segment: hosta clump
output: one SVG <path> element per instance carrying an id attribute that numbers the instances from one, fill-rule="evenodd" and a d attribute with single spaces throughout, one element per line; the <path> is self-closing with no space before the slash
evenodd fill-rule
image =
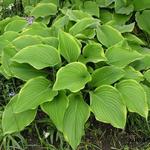
<path id="1" fill-rule="evenodd" d="M 145 32 L 150 33 L 147 23 L 149 23 L 146 18 L 149 13 L 147 6 L 148 1 L 145 1 L 146 4 L 139 5 L 139 2 L 135 0 L 132 2 L 124 2 L 116 0 L 113 8 L 112 1 L 107 2 L 97 1 L 82 1 L 74 2 L 73 9 L 66 9 L 73 5 L 64 1 L 64 8 L 59 10 L 59 2 L 50 3 L 44 0 L 30 10 L 30 16 L 34 16 L 34 20 L 31 24 L 24 18 L 19 17 L 7 18 L 0 22 L 0 29 L 1 33 L 0 40 L 0 73 L 4 75 L 7 79 L 14 77 L 24 81 L 24 84 L 19 93 L 12 98 L 5 108 L 3 113 L 2 124 L 4 134 L 9 134 L 23 130 L 28 125 L 34 120 L 39 106 L 51 119 L 59 131 L 63 133 L 65 138 L 74 150 L 80 144 L 81 138 L 84 132 L 84 126 L 92 112 L 97 120 L 108 123 L 117 128 L 125 128 L 127 111 L 137 113 L 147 119 L 150 106 L 150 89 L 149 85 L 150 79 L 150 51 L 146 46 L 147 42 L 142 40 L 134 34 L 133 30 L 135 23 L 130 21 L 130 17 L 134 17 L 133 11 L 138 11 L 135 15 L 138 27 Z M 24 3 L 25 8 L 29 5 Z M 52 24 L 48 22 L 51 20 Z"/>

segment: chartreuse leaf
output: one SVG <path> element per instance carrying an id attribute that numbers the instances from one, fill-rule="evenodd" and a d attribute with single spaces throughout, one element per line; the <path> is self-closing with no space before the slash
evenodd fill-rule
<path id="1" fill-rule="evenodd" d="M 36 114 L 36 110 L 32 110 L 24 111 L 20 113 L 15 113 L 15 106 L 17 102 L 18 95 L 17 95 L 13 97 L 10 101 L 5 108 L 4 113 L 3 111 L 2 122 L 2 126 L 4 134 L 10 134 L 16 132 L 18 132 L 22 130 L 31 123 L 34 119 Z"/>
<path id="2" fill-rule="evenodd" d="M 28 81 L 30 79 L 40 76 L 47 76 L 47 75 L 44 71 L 38 70 L 27 64 L 22 63 L 22 64 L 14 62 L 10 64 L 9 67 L 11 71 L 12 76 L 20 79 L 24 81 Z"/>
<path id="3" fill-rule="evenodd" d="M 1 60 L 2 58 L 2 63 L 3 69 L 4 69 L 6 74 L 9 76 L 13 75 L 12 74 L 10 67 L 11 62 L 12 63 L 11 59 L 17 52 L 17 50 L 15 49 L 16 48 L 10 45 L 9 45 L 3 49 L 2 53 L 2 57 Z"/>
<path id="4" fill-rule="evenodd" d="M 129 15 L 132 11 L 133 13 L 134 7 L 131 1 L 129 0 L 115 0 L 115 9 L 116 13 Z"/>
<path id="5" fill-rule="evenodd" d="M 1 36 L 0 39 L 0 56 L 1 56 L 3 49 L 9 44 L 11 43 L 9 41 L 5 39 Z"/>
<path id="6" fill-rule="evenodd" d="M 63 121 L 65 112 L 68 106 L 68 104 L 69 102 L 67 97 L 64 92 L 61 91 L 51 102 L 47 102 L 41 105 L 42 110 L 49 115 L 50 118 L 56 126 L 58 130 L 62 132 L 63 130 Z"/>
<path id="7" fill-rule="evenodd" d="M 57 6 L 55 4 L 51 3 L 40 3 L 34 8 L 32 9 L 34 10 L 32 10 L 30 15 L 35 17 L 35 18 L 48 16 L 51 15 L 55 15 L 57 12 Z"/>
<path id="8" fill-rule="evenodd" d="M 95 70 L 92 75 L 92 80 L 90 84 L 91 86 L 96 87 L 100 86 L 104 84 L 112 84 L 119 80 L 120 79 L 124 76 L 125 72 L 123 69 L 113 66 L 105 66 L 100 68 Z"/>
<path id="9" fill-rule="evenodd" d="M 4 39 L 5 39 L 11 42 L 12 41 L 19 36 L 19 33 L 18 33 L 14 31 L 8 31 L 3 34 Z"/>
<path id="10" fill-rule="evenodd" d="M 123 78 L 124 79 L 133 79 L 139 82 L 144 80 L 143 74 L 140 72 L 136 70 L 132 67 L 130 66 L 126 66 L 128 67 L 124 68 L 125 72 L 125 74 Z"/>
<path id="11" fill-rule="evenodd" d="M 115 1 L 116 0 L 96 0 L 96 3 L 101 7 L 107 7 Z"/>
<path id="12" fill-rule="evenodd" d="M 90 43 L 92 44 L 88 44 L 83 48 L 82 53 L 83 59 L 82 57 L 81 61 L 84 60 L 82 61 L 86 63 L 89 62 L 97 63 L 101 61 L 105 61 L 107 60 L 104 54 L 104 51 L 101 45 L 97 43 Z"/>
<path id="13" fill-rule="evenodd" d="M 149 83 L 150 81 L 150 69 L 148 70 L 144 73 L 144 76 Z"/>
<path id="14" fill-rule="evenodd" d="M 77 92 L 84 88 L 85 84 L 91 80 L 91 77 L 85 65 L 79 62 L 73 62 L 71 63 L 70 63 L 63 67 L 59 69 L 56 75 L 56 79 L 55 83 L 53 87 L 53 90 L 57 90 L 68 89 L 73 92 Z"/>
<path id="15" fill-rule="evenodd" d="M 38 69 L 42 69 L 47 67 L 54 66 L 60 63 L 61 61 L 59 53 L 57 49 L 53 47 L 48 45 L 38 44 L 37 45 L 29 46 L 24 48 L 15 55 L 12 59 L 12 60 L 17 62 L 20 63 L 27 63 L 31 65 L 35 68 Z"/>
<path id="16" fill-rule="evenodd" d="M 145 31 L 150 34 L 150 23 L 149 19 L 146 18 L 149 18 L 150 14 L 150 10 L 144 10 L 144 11 L 140 13 L 141 12 L 137 12 L 136 15 L 136 20 L 139 27 L 141 29 Z"/>
<path id="17" fill-rule="evenodd" d="M 147 98 L 148 108 L 150 111 L 150 87 L 146 86 L 148 85 L 142 84 L 141 85 L 144 89 L 146 93 Z"/>
<path id="18" fill-rule="evenodd" d="M 40 37 L 43 44 L 45 44 L 55 47 L 57 50 L 58 48 L 59 42 L 58 38 L 54 37 L 46 37 L 42 38 L 44 37 Z"/>
<path id="19" fill-rule="evenodd" d="M 57 93 L 56 91 L 52 91 L 51 86 L 51 82 L 44 77 L 35 77 L 37 78 L 33 78 L 27 81 L 20 91 L 18 97 L 17 104 L 16 102 L 15 109 L 14 107 L 16 113 L 22 112 L 28 110 L 37 108 L 39 105 L 45 102 L 50 101 L 57 95 Z"/>
<path id="20" fill-rule="evenodd" d="M 99 41 L 100 42 L 107 47 L 108 47 L 112 46 L 121 41 L 124 39 L 120 32 L 112 27 L 108 25 L 101 25 L 101 26 L 97 28 L 96 33 L 97 31 L 97 37 Z"/>
<path id="21" fill-rule="evenodd" d="M 75 35 L 79 34 L 86 29 L 92 29 L 96 28 L 99 24 L 99 20 L 98 20 L 91 18 L 86 18 L 79 20 L 76 24 L 71 27 L 69 31 L 71 34 L 75 36 Z"/>
<path id="22" fill-rule="evenodd" d="M 50 29 L 41 27 L 39 28 L 40 27 L 36 28 L 32 27 L 32 28 L 27 29 L 22 32 L 21 35 L 32 35 L 45 37 L 49 37 L 51 35 L 49 30 Z"/>
<path id="23" fill-rule="evenodd" d="M 90 114 L 90 110 L 89 107 L 84 101 L 81 95 L 77 94 L 72 94 L 68 96 L 69 100 L 69 105 L 65 113 L 63 127 L 63 133 L 66 140 L 67 141 L 68 141 L 72 148 L 75 150 L 79 144 L 81 140 L 81 138 L 84 132 L 84 125 L 88 119 Z"/>
<path id="24" fill-rule="evenodd" d="M 22 19 L 22 20 L 17 19 L 15 20 L 14 20 L 7 24 L 4 30 L 6 32 L 7 31 L 11 31 L 20 32 L 26 28 L 28 27 L 28 25 L 27 21 Z"/>
<path id="25" fill-rule="evenodd" d="M 90 107 L 96 118 L 98 120 L 105 123 L 109 123 L 115 127 L 119 128 L 123 128 L 125 127 L 126 119 L 126 113 L 127 113 L 125 104 L 124 103 L 123 99 L 121 95 L 117 89 L 109 85 L 104 85 L 99 87 L 95 90 L 96 91 L 90 92 L 90 99 L 91 103 Z"/>
<path id="26" fill-rule="evenodd" d="M 68 62 L 72 62 L 77 60 L 81 52 L 80 48 L 76 40 L 73 36 L 68 33 L 63 32 L 65 31 L 60 31 L 59 34 L 59 50 L 61 54 Z"/>
<path id="27" fill-rule="evenodd" d="M 66 14 L 69 18 L 69 20 L 76 21 L 78 21 L 84 18 L 91 18 L 92 16 L 91 15 L 87 13 L 82 11 L 83 10 L 69 10 L 71 9 L 67 10 Z"/>
<path id="28" fill-rule="evenodd" d="M 148 107 L 146 93 L 142 87 L 137 81 L 130 79 L 126 80 L 124 80 L 120 82 L 116 85 L 117 88 L 121 93 L 123 97 L 127 107 L 130 112 L 135 112 L 144 117 L 147 118 L 148 114 Z"/>
<path id="29" fill-rule="evenodd" d="M 81 10 L 82 10 L 88 13 L 93 16 L 99 17 L 99 8 L 97 4 L 95 3 L 97 2 L 91 1 L 85 1 L 81 8 Z"/>
<path id="30" fill-rule="evenodd" d="M 133 0 L 134 9 L 137 11 L 140 10 L 142 10 L 150 8 L 150 1 L 148 0 L 146 0 L 142 1 L 142 3 L 138 0 Z"/>
<path id="31" fill-rule="evenodd" d="M 125 47 L 116 45 L 117 46 L 113 46 L 109 48 L 108 48 L 105 54 L 106 57 L 108 61 L 108 64 L 114 65 L 118 67 L 124 67 L 130 63 L 135 61 L 136 60 L 141 59 L 144 57 L 141 54 L 134 50 L 126 48 Z"/>
<path id="32" fill-rule="evenodd" d="M 12 44 L 18 49 L 16 50 L 20 50 L 28 46 L 31 46 L 37 44 L 41 44 L 41 40 L 38 38 L 40 37 L 28 35 L 22 35 L 24 36 L 19 36 L 19 37 L 12 41 Z"/>

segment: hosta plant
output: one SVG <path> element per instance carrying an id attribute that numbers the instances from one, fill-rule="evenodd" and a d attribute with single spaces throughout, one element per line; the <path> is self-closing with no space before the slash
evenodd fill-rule
<path id="1" fill-rule="evenodd" d="M 137 113 L 147 119 L 150 106 L 150 52 L 146 38 L 141 36 L 150 35 L 150 22 L 148 18 L 150 14 L 149 7 L 149 0 L 144 0 L 144 3 L 137 0 L 129 1 L 115 0 L 107 1 L 99 0 L 93 1 L 73 0 L 60 2 L 56 0 L 44 0 L 39 3 L 31 6 L 30 9 L 28 3 L 23 3 L 25 10 L 29 16 L 25 17 L 20 17 L 16 16 L 11 18 L 6 18 L 0 22 L 0 30 L 1 34 L 0 39 L 0 73 L 4 75 L 8 79 L 13 77 L 24 81 L 21 90 L 10 101 L 5 108 L 2 119 L 2 126 L 4 135 L 23 130 L 27 126 L 34 120 L 38 109 L 40 109 L 49 116 L 59 131 L 62 132 L 66 140 L 74 150 L 80 144 L 81 138 L 84 133 L 84 126 L 92 112 L 98 121 L 110 124 L 117 128 L 125 129 L 127 115 L 127 111 Z M 139 35 L 139 30 L 142 35 Z"/>

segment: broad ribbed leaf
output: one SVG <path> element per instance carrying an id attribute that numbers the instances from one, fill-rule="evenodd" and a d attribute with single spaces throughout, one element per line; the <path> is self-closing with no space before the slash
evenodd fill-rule
<path id="1" fill-rule="evenodd" d="M 12 74 L 10 67 L 11 62 L 12 63 L 11 59 L 17 52 L 15 48 L 16 47 L 14 47 L 10 45 L 6 47 L 5 47 L 3 51 L 2 52 L 2 62 L 3 68 L 7 74 L 9 76 L 13 75 Z"/>
<path id="2" fill-rule="evenodd" d="M 149 83 L 150 81 L 150 69 L 148 70 L 144 73 L 144 76 Z"/>
<path id="3" fill-rule="evenodd" d="M 128 0 L 115 0 L 115 9 L 116 13 L 129 15 L 132 11 L 133 13 L 134 7 L 132 1 Z"/>
<path id="4" fill-rule="evenodd" d="M 55 90 L 69 89 L 70 91 L 75 92 L 79 91 L 84 88 L 85 84 L 91 80 L 91 77 L 87 70 L 86 66 L 83 64 L 79 62 L 74 62 L 69 64 L 68 64 L 65 66 L 59 69 L 56 75 L 56 80 L 54 85 L 53 88 Z"/>
<path id="5" fill-rule="evenodd" d="M 93 17 L 89 14 L 80 10 L 67 10 L 66 14 L 69 18 L 70 20 L 74 21 L 78 21 L 84 18 L 89 18 Z"/>
<path id="6" fill-rule="evenodd" d="M 105 61 L 107 60 L 104 54 L 104 51 L 101 45 L 97 43 L 91 43 L 93 44 L 88 44 L 83 48 L 82 53 L 83 59 L 82 57 L 81 61 L 84 60 L 82 61 L 86 63 L 89 62 L 97 63 L 101 61 Z"/>
<path id="7" fill-rule="evenodd" d="M 22 112 L 28 110 L 37 108 L 39 105 L 45 102 L 50 101 L 57 95 L 57 93 L 56 91 L 52 91 L 51 86 L 51 82 L 45 78 L 43 77 L 37 77 L 32 79 L 31 79 L 27 81 L 25 85 L 23 86 L 19 93 L 17 102 L 14 108 L 16 113 Z"/>
<path id="8" fill-rule="evenodd" d="M 36 114 L 36 110 L 30 110 L 19 113 L 15 113 L 15 109 L 14 108 L 17 102 L 18 95 L 17 95 L 13 97 L 10 101 L 5 108 L 4 113 L 3 111 L 2 122 L 2 126 L 4 134 L 10 134 L 16 132 L 18 132 L 22 130 L 31 123 L 34 119 Z"/>
<path id="9" fill-rule="evenodd" d="M 63 121 L 65 112 L 68 106 L 68 104 L 69 102 L 67 97 L 64 92 L 60 92 L 51 102 L 47 102 L 41 105 L 42 110 L 49 115 L 50 118 L 56 126 L 58 130 L 62 132 L 63 128 Z"/>
<path id="10" fill-rule="evenodd" d="M 97 2 L 91 1 L 85 1 L 82 7 L 81 8 L 82 10 L 88 13 L 93 16 L 99 17 L 99 9 L 98 4 L 95 3 Z"/>
<path id="11" fill-rule="evenodd" d="M 59 53 L 57 49 L 51 46 L 47 45 L 37 44 L 38 45 L 29 46 L 25 48 L 24 48 L 15 55 L 12 59 L 12 60 L 17 62 L 20 63 L 27 63 L 31 65 L 35 68 L 38 69 L 42 69 L 48 67 L 54 66 L 60 63 L 61 61 Z"/>
<path id="12" fill-rule="evenodd" d="M 19 20 L 15 19 L 17 20 L 12 21 L 6 25 L 5 30 L 4 28 L 5 32 L 8 31 L 12 31 L 19 32 L 26 28 L 27 28 L 28 24 L 26 20 Z"/>
<path id="13" fill-rule="evenodd" d="M 125 73 L 123 69 L 113 66 L 104 66 L 104 67 L 97 69 L 93 72 L 92 76 L 92 80 L 90 84 L 91 86 L 96 87 L 100 86 L 104 84 L 112 84 L 114 83 L 123 77 Z"/>
<path id="14" fill-rule="evenodd" d="M 130 63 L 136 61 L 134 60 L 142 59 L 143 56 L 139 53 L 136 51 L 129 49 L 126 48 L 122 46 L 114 46 L 109 48 L 108 48 L 105 54 L 106 57 L 108 61 L 108 64 L 114 65 L 118 67 L 124 67 Z"/>
<path id="15" fill-rule="evenodd" d="M 69 98 L 69 105 L 65 113 L 64 120 L 63 129 L 63 133 L 65 138 L 69 143 L 74 150 L 76 149 L 79 144 L 81 140 L 81 138 L 84 132 L 84 125 L 88 119 L 90 114 L 90 110 L 89 107 L 84 101 L 81 95 L 74 94 L 70 94 L 68 98 Z"/>
<path id="16" fill-rule="evenodd" d="M 148 0 L 143 0 L 141 4 L 141 1 L 137 0 L 133 0 L 134 9 L 137 11 L 140 10 L 149 9 L 150 7 L 150 1 Z"/>
<path id="17" fill-rule="evenodd" d="M 118 90 L 117 90 L 113 87 L 108 85 L 104 85 L 99 87 L 93 92 L 90 92 L 90 97 L 91 103 L 90 107 L 96 118 L 98 120 L 105 123 L 109 123 L 115 127 L 119 128 L 123 128 L 125 127 L 126 119 L 126 107 L 125 105 L 122 97 Z"/>
<path id="18" fill-rule="evenodd" d="M 85 18 L 80 20 L 76 23 L 76 24 L 71 27 L 69 31 L 72 35 L 76 35 L 79 34 L 86 29 L 91 28 L 89 29 L 94 29 L 95 28 L 99 25 L 99 21 L 95 19 L 91 18 Z"/>
<path id="19" fill-rule="evenodd" d="M 40 76 L 45 76 L 49 75 L 44 72 L 45 71 L 38 70 L 27 64 L 22 63 L 22 64 L 14 62 L 11 64 L 10 64 L 9 68 L 10 68 L 12 76 L 18 78 L 22 80 L 27 81 L 30 79 Z"/>
<path id="20" fill-rule="evenodd" d="M 11 42 L 12 41 L 19 36 L 19 33 L 12 31 L 8 31 L 3 34 L 4 39 L 5 39 Z"/>
<path id="21" fill-rule="evenodd" d="M 147 100 L 148 108 L 150 111 L 150 87 L 144 84 L 141 84 L 141 85 L 145 91 L 146 92 Z"/>
<path id="22" fill-rule="evenodd" d="M 120 82 L 116 85 L 117 88 L 121 93 L 122 94 L 127 107 L 130 112 L 135 112 L 144 117 L 147 118 L 148 114 L 148 107 L 146 93 L 142 87 L 137 81 L 130 79 L 128 80 L 124 80 Z"/>
<path id="23" fill-rule="evenodd" d="M 40 3 L 32 10 L 30 15 L 36 17 L 36 18 L 41 17 L 43 17 L 51 15 L 55 15 L 57 12 L 57 6 L 55 4 L 51 3 Z"/>
<path id="24" fill-rule="evenodd" d="M 104 46 L 108 47 L 112 46 L 121 41 L 124 39 L 120 32 L 112 27 L 108 25 L 100 25 L 102 26 L 98 27 L 96 31 L 97 31 L 97 37 L 100 43 L 101 42 Z"/>
<path id="25" fill-rule="evenodd" d="M 42 43 L 45 44 L 55 47 L 57 50 L 58 48 L 59 42 L 58 38 L 54 37 L 44 37 L 46 38 L 41 38 Z"/>
<path id="26" fill-rule="evenodd" d="M 77 60 L 81 52 L 80 48 L 77 42 L 73 36 L 68 33 L 66 33 L 62 31 L 60 31 L 59 34 L 59 50 L 61 54 L 68 62 L 72 62 Z"/>
<path id="27" fill-rule="evenodd" d="M 125 74 L 123 78 L 124 79 L 133 79 L 139 82 L 144 80 L 143 74 L 140 72 L 134 69 L 133 67 L 129 66 L 125 68 L 124 67 L 125 73 Z"/>
<path id="28" fill-rule="evenodd" d="M 139 27 L 141 29 L 145 31 L 150 34 L 150 23 L 149 19 L 146 18 L 149 18 L 150 14 L 150 10 L 145 10 L 141 13 L 137 12 L 136 15 L 136 20 Z"/>
<path id="29" fill-rule="evenodd" d="M 19 50 L 24 48 L 28 46 L 36 45 L 37 44 L 41 44 L 41 41 L 39 37 L 35 36 L 27 35 L 22 35 L 24 36 L 19 36 L 19 37 L 12 41 L 12 44 Z"/>

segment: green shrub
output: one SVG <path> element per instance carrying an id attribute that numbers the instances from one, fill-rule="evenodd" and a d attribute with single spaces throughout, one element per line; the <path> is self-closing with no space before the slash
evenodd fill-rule
<path id="1" fill-rule="evenodd" d="M 25 11 L 29 16 L 24 18 L 16 16 L 11 18 L 6 18 L 0 22 L 0 32 L 2 33 L 0 37 L 0 72 L 8 79 L 14 77 L 24 81 L 25 82 L 19 93 L 14 96 L 7 105 L 3 113 L 2 122 L 3 131 L 4 135 L 23 130 L 28 125 L 33 121 L 39 107 L 49 116 L 59 131 L 63 133 L 65 138 L 74 150 L 80 143 L 84 130 L 84 126 L 88 119 L 91 112 L 95 115 L 96 119 L 104 123 L 108 123 L 117 128 L 125 128 L 127 112 L 135 112 L 147 119 L 150 106 L 150 50 L 148 47 L 147 36 L 150 32 L 149 10 L 150 4 L 149 0 L 144 0 L 142 3 L 137 0 L 130 1 L 114 0 L 101 0 L 91 1 L 73 0 L 60 2 L 56 0 L 49 1 L 45 0 L 37 4 L 23 3 Z"/>

